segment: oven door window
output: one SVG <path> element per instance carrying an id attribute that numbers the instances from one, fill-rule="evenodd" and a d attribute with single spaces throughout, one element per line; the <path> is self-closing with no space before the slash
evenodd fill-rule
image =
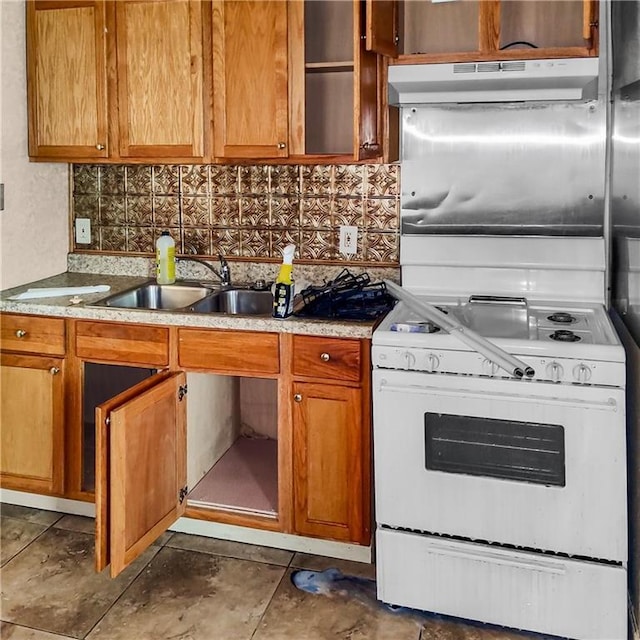
<path id="1" fill-rule="evenodd" d="M 546 485 L 565 486 L 565 435 L 563 426 L 446 414 L 425 413 L 425 434 L 426 468 L 430 470 L 496 478 Z"/>

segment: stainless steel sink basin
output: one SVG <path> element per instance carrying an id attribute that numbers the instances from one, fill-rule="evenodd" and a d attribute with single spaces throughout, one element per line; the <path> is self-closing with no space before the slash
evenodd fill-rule
<path id="1" fill-rule="evenodd" d="M 263 291 L 244 289 L 231 289 L 218 292 L 201 300 L 190 306 L 188 310 L 199 313 L 221 313 L 233 315 L 266 315 L 271 314 L 273 307 L 273 297 L 271 291 Z"/>
<path id="2" fill-rule="evenodd" d="M 159 285 L 154 282 L 148 282 L 125 291 L 111 295 L 96 302 L 92 306 L 147 310 L 173 310 L 186 312 L 224 314 L 233 315 L 271 315 L 273 304 L 273 297 L 270 290 L 259 290 L 236 288 L 222 290 L 197 284 L 179 283 L 168 285 Z"/>
<path id="3" fill-rule="evenodd" d="M 214 290 L 200 285 L 183 284 L 161 285 L 154 283 L 146 283 L 123 292 L 111 295 L 94 304 L 100 306 L 134 309 L 165 310 L 182 309 L 210 295 Z"/>

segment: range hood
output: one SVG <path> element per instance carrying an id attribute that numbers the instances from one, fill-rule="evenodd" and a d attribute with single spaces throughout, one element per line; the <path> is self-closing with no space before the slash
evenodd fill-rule
<path id="1" fill-rule="evenodd" d="M 599 62 L 599 58 L 568 58 L 560 59 L 469 62 L 442 64 L 418 64 L 390 65 L 389 70 L 389 102 L 393 105 L 421 105 L 433 103 L 459 103 L 566 100 L 588 100 L 596 97 Z"/>

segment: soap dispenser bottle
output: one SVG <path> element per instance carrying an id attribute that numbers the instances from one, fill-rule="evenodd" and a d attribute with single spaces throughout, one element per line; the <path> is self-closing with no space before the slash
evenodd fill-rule
<path id="1" fill-rule="evenodd" d="M 175 281 L 175 242 L 168 231 L 163 231 L 156 242 L 156 279 L 158 284 L 173 284 Z"/>
<path id="2" fill-rule="evenodd" d="M 293 311 L 294 285 L 292 274 L 292 264 L 295 251 L 295 244 L 289 244 L 283 250 L 283 262 L 276 280 L 274 287 L 273 318 L 285 318 L 291 315 Z"/>

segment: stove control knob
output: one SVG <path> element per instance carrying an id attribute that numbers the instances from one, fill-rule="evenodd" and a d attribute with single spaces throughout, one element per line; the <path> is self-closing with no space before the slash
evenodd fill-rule
<path id="1" fill-rule="evenodd" d="M 574 378 L 577 382 L 586 383 L 591 379 L 592 373 L 590 367 L 584 364 L 580 364 L 575 366 L 573 370 L 573 374 Z"/>
<path id="2" fill-rule="evenodd" d="M 404 354 L 405 368 L 407 369 L 411 369 L 415 367 L 416 359 L 414 354 L 408 351 L 407 350 Z"/>
<path id="3" fill-rule="evenodd" d="M 499 366 L 494 362 L 487 358 L 485 358 L 482 363 L 482 368 L 483 372 L 487 375 L 494 376 L 499 370 Z"/>
<path id="4" fill-rule="evenodd" d="M 564 371 L 563 366 L 556 362 L 552 362 L 546 366 L 546 373 L 549 378 L 554 382 L 560 382 L 564 375 Z"/>
<path id="5" fill-rule="evenodd" d="M 437 370 L 440 364 L 439 358 L 435 354 L 429 353 L 426 359 L 426 364 L 427 370 L 432 372 Z"/>

